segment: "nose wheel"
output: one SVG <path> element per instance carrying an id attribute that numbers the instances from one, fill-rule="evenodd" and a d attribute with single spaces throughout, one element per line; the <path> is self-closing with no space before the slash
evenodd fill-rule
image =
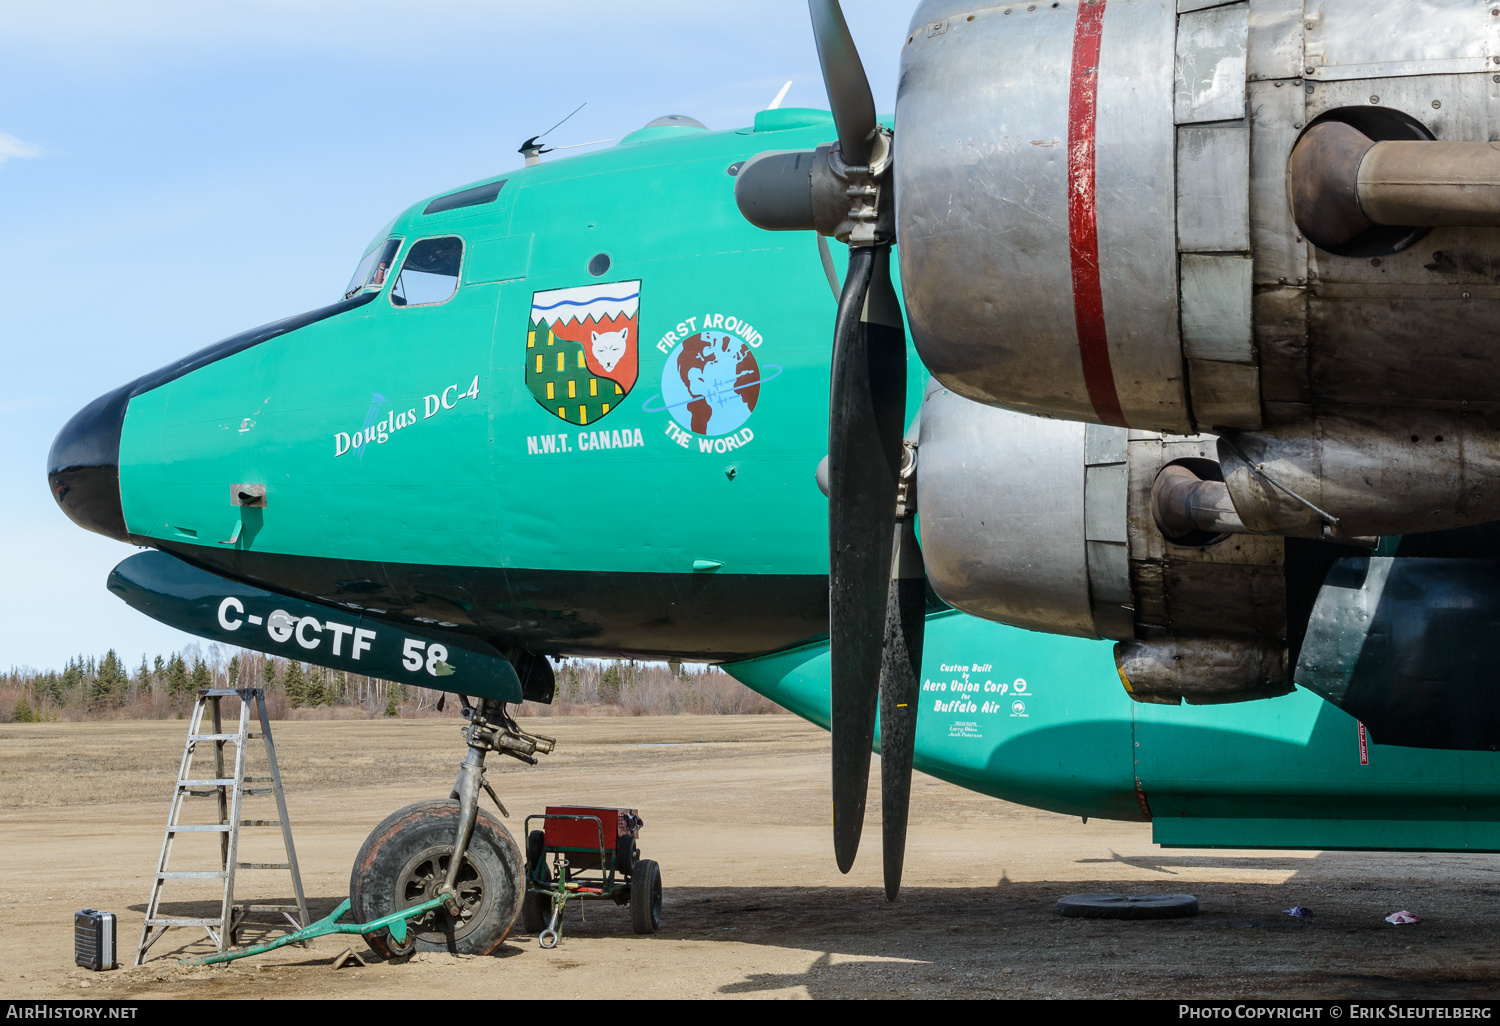
<path id="1" fill-rule="evenodd" d="M 488 954 L 502 942 L 519 916 L 526 893 L 526 865 L 517 843 L 502 823 L 478 805 L 481 789 L 489 794 L 503 815 L 509 815 L 484 777 L 485 757 L 495 751 L 535 765 L 535 755 L 552 751 L 556 740 L 522 731 L 499 701 L 486 699 L 477 707 L 465 703 L 467 753 L 449 799 L 417 803 L 395 812 L 372 831 L 357 856 L 350 882 L 351 907 L 357 922 L 368 923 L 401 910 L 442 901 L 411 920 L 410 929 L 400 939 L 384 929 L 367 935 L 372 948 L 389 958 L 415 951 L 445 951 L 462 954 Z"/>
<path id="2" fill-rule="evenodd" d="M 427 934 L 453 938 L 457 941 L 466 937 L 482 920 L 479 914 L 483 909 L 485 880 L 480 868 L 466 855 L 455 882 L 458 910 L 457 915 L 445 907 L 435 908 L 410 921 L 414 931 L 408 938 L 408 946 L 412 937 Z M 409 859 L 399 878 L 398 888 L 401 893 L 400 907 L 411 907 L 441 896 L 452 855 L 451 845 L 421 851 Z"/>
<path id="3" fill-rule="evenodd" d="M 387 932 L 368 935 L 369 944 L 381 955 L 390 959 L 418 951 L 446 951 L 451 953 L 480 955 L 492 952 L 507 937 L 519 913 L 525 890 L 525 866 L 520 849 L 504 825 L 486 811 L 480 809 L 454 884 L 457 912 L 450 905 L 438 906 L 413 920 L 404 943 L 399 943 Z M 457 799 L 421 802 L 397 811 L 375 828 L 359 852 L 350 880 L 351 907 L 359 921 L 366 922 L 440 896 L 450 867 L 459 808 Z"/>

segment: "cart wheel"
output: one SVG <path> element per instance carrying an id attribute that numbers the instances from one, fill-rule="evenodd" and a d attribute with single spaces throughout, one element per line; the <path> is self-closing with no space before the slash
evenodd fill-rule
<path id="1" fill-rule="evenodd" d="M 633 871 L 638 857 L 634 837 L 628 834 L 622 834 L 616 839 L 615 854 L 615 869 L 628 877 Z"/>
<path id="2" fill-rule="evenodd" d="M 521 913 L 521 921 L 524 932 L 537 936 L 546 927 L 551 907 L 551 901 L 547 895 L 535 893 L 528 893 L 523 901 Z"/>
<path id="3" fill-rule="evenodd" d="M 526 853 L 526 859 L 528 875 L 532 873 L 537 865 L 542 862 L 545 852 L 545 835 L 543 830 L 531 830 L 527 836 Z"/>
<path id="4" fill-rule="evenodd" d="M 462 954 L 488 954 L 500 945 L 516 921 L 525 894 L 524 865 L 520 849 L 503 824 L 481 809 L 457 881 L 461 911 L 455 918 L 442 906 L 411 921 L 405 945 L 397 945 L 386 930 L 367 935 L 367 941 L 382 957 L 393 958 L 411 951 L 445 951 Z M 350 896 L 354 921 L 367 922 L 436 896 L 448 869 L 458 813 L 458 801 L 450 799 L 421 802 L 397 811 L 375 828 L 360 850 L 351 873 Z"/>
<path id="5" fill-rule="evenodd" d="M 643 859 L 636 862 L 631 885 L 631 912 L 634 929 L 637 934 L 650 934 L 658 931 L 661 919 L 662 887 L 659 865 L 653 860 Z"/>
<path id="6" fill-rule="evenodd" d="M 528 891 L 522 903 L 521 914 L 522 927 L 528 934 L 537 935 L 546 927 L 551 908 L 551 902 L 548 896 Z M 527 836 L 527 871 L 526 875 L 528 887 L 537 882 L 550 881 L 550 875 L 544 863 L 545 851 L 545 839 L 543 830 L 533 830 Z"/>
<path id="7" fill-rule="evenodd" d="M 366 936 L 366 940 L 372 949 L 388 959 L 403 958 L 414 953 L 417 949 L 418 936 L 416 930 L 418 923 L 408 920 L 406 936 L 404 942 L 398 943 L 388 930 Z"/>

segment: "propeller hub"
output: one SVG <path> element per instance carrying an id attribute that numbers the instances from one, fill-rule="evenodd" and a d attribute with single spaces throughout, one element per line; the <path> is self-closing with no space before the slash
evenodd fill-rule
<path id="1" fill-rule="evenodd" d="M 813 174 L 814 207 L 828 219 L 827 214 L 838 211 L 838 220 L 827 233 L 853 247 L 891 244 L 895 237 L 894 192 L 890 186 L 893 151 L 893 136 L 883 127 L 877 130 L 869 165 L 853 165 L 845 161 L 841 145 L 820 148 L 819 153 L 824 154 L 828 175 Z"/>
<path id="2" fill-rule="evenodd" d="M 826 144 L 813 151 L 773 151 L 760 154 L 745 163 L 735 180 L 735 199 L 743 216 L 758 227 L 776 231 L 813 230 L 853 246 L 885 245 L 895 241 L 895 212 L 891 185 L 893 145 L 890 132 L 881 128 L 871 166 L 847 164 L 838 143 Z"/>

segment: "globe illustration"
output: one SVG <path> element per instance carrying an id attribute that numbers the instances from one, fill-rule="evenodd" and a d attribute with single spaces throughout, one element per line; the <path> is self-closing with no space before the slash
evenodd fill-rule
<path id="1" fill-rule="evenodd" d="M 722 332 L 702 332 L 683 341 L 666 360 L 661 381 L 662 402 L 681 426 L 698 435 L 719 436 L 736 431 L 749 418 L 758 401 L 761 378 L 759 366 L 750 348 L 736 336 Z"/>

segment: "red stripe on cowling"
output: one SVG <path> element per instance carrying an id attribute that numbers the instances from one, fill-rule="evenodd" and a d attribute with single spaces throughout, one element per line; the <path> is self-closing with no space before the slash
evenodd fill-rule
<path id="1" fill-rule="evenodd" d="M 1069 104 L 1068 203 L 1071 262 L 1077 335 L 1086 388 L 1096 415 L 1105 425 L 1126 426 L 1110 362 L 1100 280 L 1096 210 L 1095 162 L 1098 68 L 1106 0 L 1081 0 L 1076 19 Z"/>

